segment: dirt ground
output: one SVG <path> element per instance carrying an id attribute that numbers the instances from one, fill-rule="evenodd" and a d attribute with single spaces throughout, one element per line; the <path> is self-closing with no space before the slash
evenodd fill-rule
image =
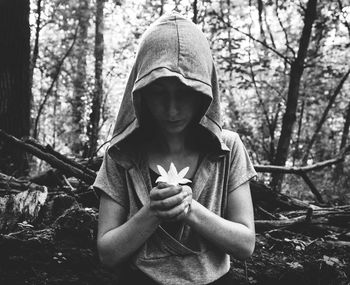
<path id="1" fill-rule="evenodd" d="M 95 243 L 97 220 L 97 212 L 91 208 L 80 208 L 68 199 L 63 203 L 68 208 L 62 213 L 63 209 L 52 204 L 50 209 L 45 210 L 34 228 L 22 225 L 10 233 L 0 235 L 0 285 L 31 284 L 35 285 L 48 284 L 52 285 L 57 284 L 117 284 L 118 274 L 102 267 L 99 262 L 96 253 Z M 343 285 L 350 284 L 350 240 L 340 240 L 329 232 L 322 237 L 296 229 L 283 230 L 279 229 L 257 234 L 256 248 L 252 257 L 245 262 L 232 260 L 232 268 L 237 279 L 235 284 L 265 284 L 272 285 L 276 284 L 321 285 Z M 53 216 L 46 213 L 56 212 Z"/>

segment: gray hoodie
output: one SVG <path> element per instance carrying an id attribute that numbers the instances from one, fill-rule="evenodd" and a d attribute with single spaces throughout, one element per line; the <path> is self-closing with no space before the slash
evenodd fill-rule
<path id="1" fill-rule="evenodd" d="M 95 188 L 104 192 L 127 210 L 129 220 L 141 207 L 149 202 L 149 193 L 151 186 L 148 164 L 142 148 L 142 140 L 148 137 L 143 132 L 145 119 L 143 116 L 140 89 L 161 77 L 176 77 L 184 84 L 203 95 L 201 116 L 195 128 L 203 141 L 210 142 L 206 146 L 206 154 L 202 160 L 192 180 L 193 198 L 219 216 L 225 217 L 227 197 L 228 193 L 249 180 L 256 174 L 239 136 L 235 133 L 221 128 L 218 84 L 214 65 L 208 42 L 197 26 L 177 13 L 172 13 L 163 16 L 150 26 L 143 36 L 139 48 L 125 91 L 111 142 L 94 184 Z M 228 255 L 193 231 L 189 226 L 183 224 L 176 239 L 160 226 L 144 245 L 131 257 L 130 263 L 161 284 L 207 284 L 219 278 L 229 270 L 230 264 Z"/>

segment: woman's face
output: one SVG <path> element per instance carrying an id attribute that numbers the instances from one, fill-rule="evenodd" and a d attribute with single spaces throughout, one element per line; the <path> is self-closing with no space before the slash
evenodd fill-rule
<path id="1" fill-rule="evenodd" d="M 156 80 L 146 88 L 144 96 L 145 103 L 152 114 L 156 122 L 163 132 L 170 134 L 178 134 L 182 133 L 193 119 L 199 110 L 200 106 L 200 100 L 198 94 L 188 87 L 183 84 L 175 77 L 165 77 Z"/>

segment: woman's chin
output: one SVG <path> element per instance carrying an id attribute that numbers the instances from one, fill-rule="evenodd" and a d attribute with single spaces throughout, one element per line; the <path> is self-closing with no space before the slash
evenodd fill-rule
<path id="1" fill-rule="evenodd" d="M 186 125 L 179 125 L 177 126 L 167 126 L 163 128 L 163 130 L 166 134 L 177 135 L 183 134 L 186 128 Z"/>

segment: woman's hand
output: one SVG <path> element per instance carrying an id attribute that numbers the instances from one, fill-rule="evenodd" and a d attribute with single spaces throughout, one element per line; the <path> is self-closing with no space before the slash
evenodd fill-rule
<path id="1" fill-rule="evenodd" d="M 191 204 L 192 200 L 192 189 L 188 186 L 183 186 L 179 185 L 175 186 L 164 183 L 159 183 L 158 186 L 153 188 L 150 193 L 150 209 L 160 220 L 165 221 L 171 221 L 180 220 L 184 218 L 187 214 Z"/>

